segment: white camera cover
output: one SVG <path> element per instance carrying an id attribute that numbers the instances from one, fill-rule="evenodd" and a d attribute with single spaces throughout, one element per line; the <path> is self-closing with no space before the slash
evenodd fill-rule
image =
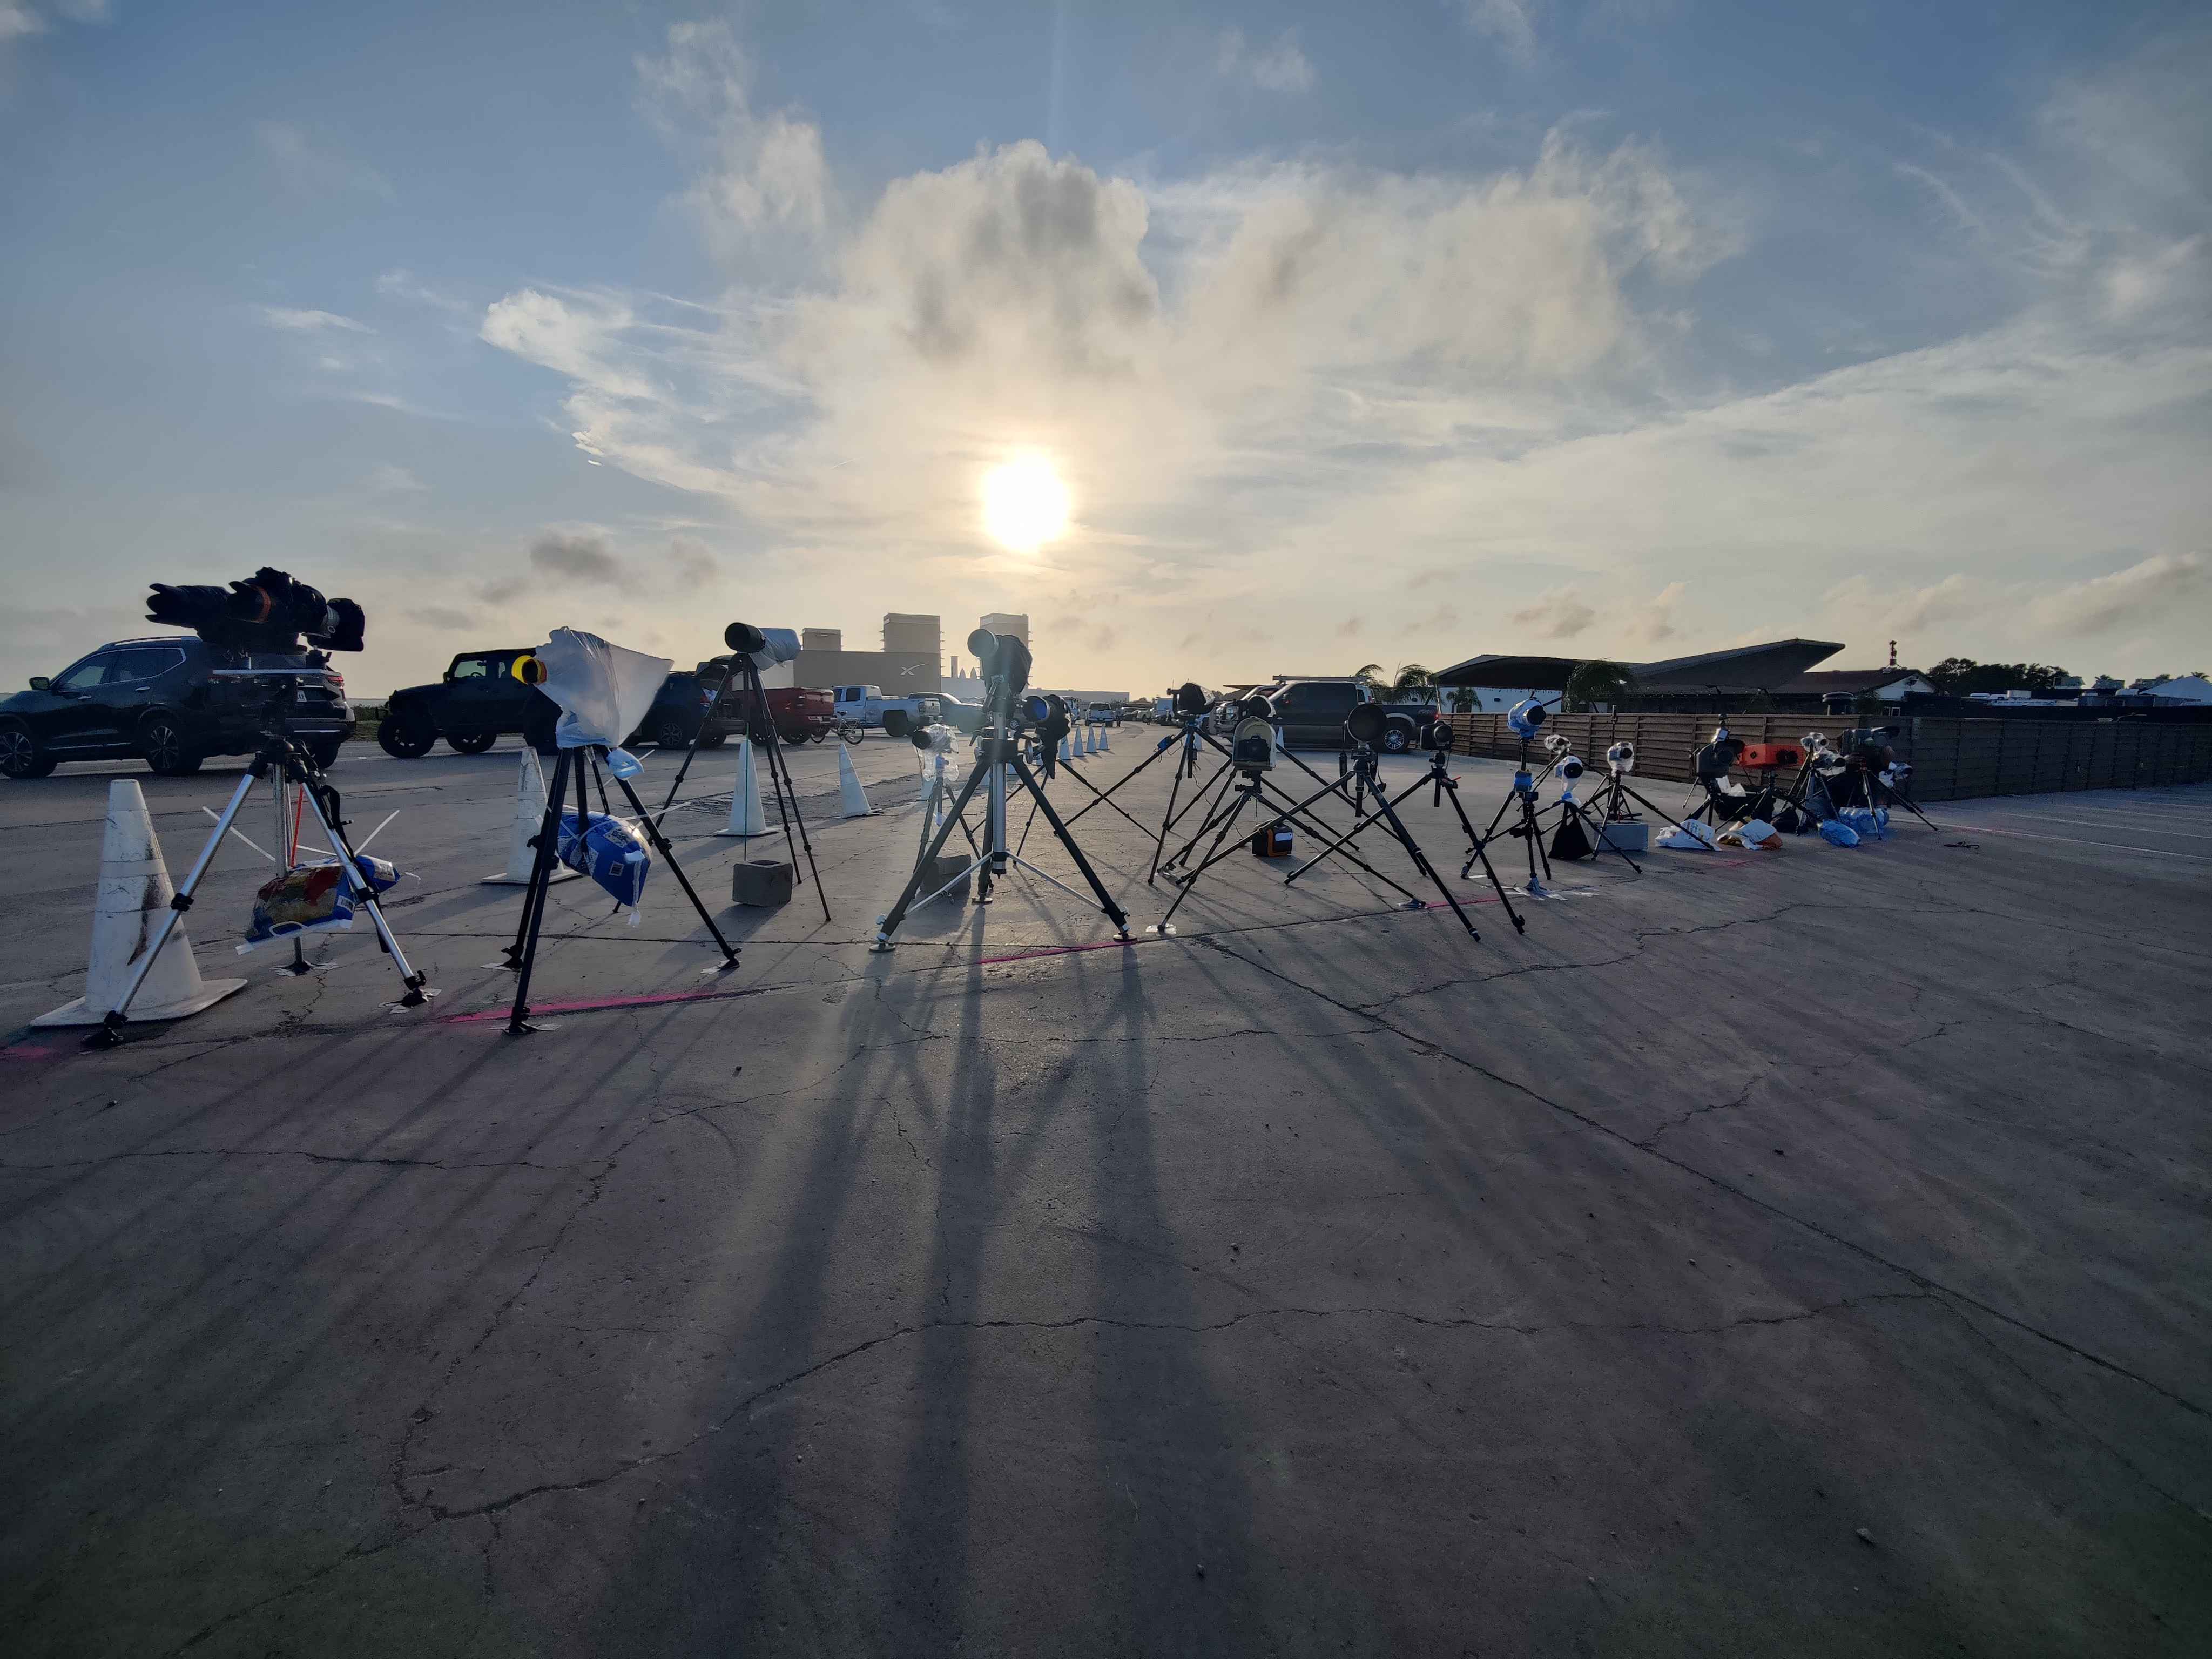
<path id="1" fill-rule="evenodd" d="M 544 666 L 546 678 L 538 688 L 562 710 L 554 734 L 559 748 L 617 747 L 641 723 L 673 666 L 672 659 L 628 650 L 595 635 L 558 628 L 536 653 Z"/>

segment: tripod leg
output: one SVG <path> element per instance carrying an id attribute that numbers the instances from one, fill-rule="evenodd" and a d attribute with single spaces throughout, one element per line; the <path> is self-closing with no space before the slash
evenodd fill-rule
<path id="1" fill-rule="evenodd" d="M 617 777 L 616 782 L 633 808 L 639 812 L 647 826 L 648 839 L 677 878 L 684 892 L 723 952 L 725 969 L 737 966 L 738 954 L 721 933 L 717 924 L 695 891 L 677 858 L 672 844 L 650 819 L 628 779 Z"/>
<path id="2" fill-rule="evenodd" d="M 1178 739 L 1170 738 L 1156 745 L 1154 751 L 1140 761 L 1119 780 L 1102 792 L 1085 781 L 1098 797 L 1067 817 L 1066 822 L 1072 829 L 1083 815 L 1105 801 L 1147 767 L 1173 749 Z"/>
<path id="3" fill-rule="evenodd" d="M 1466 878 L 1475 861 L 1479 860 L 1504 911 L 1517 933 L 1525 933 L 1525 921 L 1512 905 L 1504 888 L 1486 855 L 1486 851 L 1480 839 L 1476 836 L 1471 822 L 1460 800 L 1456 780 L 1447 780 L 1445 784 L 1463 830 L 1474 844 L 1474 851 L 1462 873 L 1462 880 Z"/>
<path id="4" fill-rule="evenodd" d="M 1419 870 L 1431 880 L 1470 936 L 1480 940 L 1480 933 L 1458 901 L 1426 859 L 1421 848 L 1403 824 L 1391 799 L 1378 782 L 1373 793 L 1377 812 L 1388 820 L 1391 829 Z"/>
<path id="5" fill-rule="evenodd" d="M 1178 865 L 1189 856 L 1226 801 L 1234 783 L 1234 769 L 1225 764 L 1218 774 L 1219 783 L 1208 804 L 1206 813 L 1198 831 L 1174 854 L 1163 860 L 1161 867 L 1164 870 Z M 1196 797 L 1182 809 L 1186 816 L 1198 802 Z"/>
<path id="6" fill-rule="evenodd" d="M 1578 805 L 1572 805 L 1570 809 L 1592 842 L 1593 859 L 1599 851 L 1610 850 L 1630 865 L 1631 869 L 1640 875 L 1641 868 L 1625 849 L 1607 841 L 1604 836 L 1602 827 L 1597 824 L 1592 816 Z"/>
<path id="7" fill-rule="evenodd" d="M 1018 759 L 1012 763 L 1016 776 L 1030 792 L 1054 833 L 1070 854 L 1098 900 L 1102 911 L 1115 923 L 1123 940 L 1128 939 L 1127 917 L 1104 887 L 1068 829 L 1060 818 L 1027 766 Z"/>
<path id="8" fill-rule="evenodd" d="M 178 886 L 153 939 L 136 966 L 116 1006 L 104 1015 L 101 1024 L 87 1036 L 85 1047 L 110 1048 L 119 1041 L 118 1032 L 126 1023 L 127 1010 L 191 903 L 198 886 L 250 793 L 264 769 L 258 760 L 242 779 L 218 819 L 213 833 L 182 884 Z"/>
<path id="9" fill-rule="evenodd" d="M 520 975 L 506 1034 L 515 1036 L 530 1032 L 528 994 L 555 854 L 560 816 L 568 783 L 574 769 L 574 751 L 563 749 L 559 754 L 552 782 L 548 791 L 546 809 L 537 845 L 530 883 L 526 890 L 521 927 L 512 963 Z M 579 796 L 583 791 L 579 779 Z"/>
<path id="10" fill-rule="evenodd" d="M 1180 890 L 1156 928 L 1164 938 L 1172 933 L 1172 917 L 1205 871 L 1225 855 L 1220 845 L 1233 825 L 1237 810 L 1241 810 L 1242 799 L 1240 796 L 1239 808 L 1232 810 L 1221 818 L 1220 826 L 1206 854 L 1196 867 L 1185 873 L 1180 879 Z"/>
<path id="11" fill-rule="evenodd" d="M 1160 828 L 1155 840 L 1155 848 L 1146 878 L 1149 885 L 1157 877 L 1166 833 L 1176 815 L 1176 805 L 1182 783 L 1185 781 L 1185 761 L 1180 757 L 1172 775 L 1170 793 Z"/>
<path id="12" fill-rule="evenodd" d="M 391 957 L 406 989 L 398 1006 L 421 1006 L 434 992 L 426 989 L 427 975 L 413 970 L 386 919 L 374 887 L 361 872 L 355 860 L 357 856 L 345 835 L 333 792 L 331 810 L 326 812 L 321 795 L 325 786 L 311 778 L 303 791 L 306 802 L 339 859 L 340 877 L 357 902 L 368 911 L 383 950 Z"/>
<path id="13" fill-rule="evenodd" d="M 994 760 L 979 761 L 963 786 L 952 808 L 922 854 L 898 900 L 879 926 L 878 933 L 870 950 L 878 953 L 890 951 L 892 939 L 921 885 L 926 867 L 938 857 L 956 822 L 965 829 L 964 811 L 977 787 L 984 779 L 988 765 L 1002 763 Z"/>

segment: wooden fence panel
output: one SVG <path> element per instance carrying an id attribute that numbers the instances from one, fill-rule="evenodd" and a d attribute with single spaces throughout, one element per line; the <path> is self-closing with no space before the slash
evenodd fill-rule
<path id="1" fill-rule="evenodd" d="M 1915 717 L 1898 723 L 1895 748 L 1914 768 L 1913 794 L 1923 802 L 2086 788 L 2142 788 L 2212 780 L 2212 725 Z M 1716 717 L 1711 714 L 1556 714 L 1546 729 L 1559 732 L 1594 770 L 1603 770 L 1605 749 L 1624 737 L 1636 745 L 1638 775 L 1666 781 L 1692 782 L 1694 753 L 1708 738 Z M 1502 714 L 1450 714 L 1456 754 L 1510 761 L 1518 758 L 1522 747 Z M 1797 743 L 1809 729 L 1836 734 L 1848 723 L 1837 719 L 1784 714 L 1737 715 L 1729 721 L 1731 732 L 1746 741 Z M 1532 746 L 1531 760 L 1540 764 L 1546 756 L 1540 744 Z"/>

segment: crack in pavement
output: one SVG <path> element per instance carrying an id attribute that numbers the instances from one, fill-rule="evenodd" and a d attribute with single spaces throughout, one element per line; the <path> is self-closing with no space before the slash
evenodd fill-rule
<path id="1" fill-rule="evenodd" d="M 1927 1290 L 1947 1296 L 2094 1366 L 2143 1388 L 2196 1417 L 2212 1419 L 2212 1409 L 2113 1359 L 2084 1347 L 1860 1243 L 1656 1147 L 1639 1142 L 1620 1129 L 1438 1044 L 1392 1026 L 1410 1041 L 1430 1042 L 1436 1054 L 1605 1138 L 1661 1162 L 1758 1210 L 1903 1276 Z M 1248 957 L 1209 938 L 1203 942 L 1223 955 L 1349 1012 L 1360 1012 L 1322 989 L 1305 984 L 1261 961 Z"/>

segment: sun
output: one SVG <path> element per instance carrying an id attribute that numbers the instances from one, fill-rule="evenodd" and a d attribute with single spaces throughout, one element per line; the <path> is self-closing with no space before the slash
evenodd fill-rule
<path id="1" fill-rule="evenodd" d="M 1050 462 L 1042 455 L 1023 455 L 994 468 L 982 479 L 983 526 L 993 538 L 1010 550 L 1027 553 L 1060 538 L 1066 531 L 1069 506 L 1068 492 Z"/>

